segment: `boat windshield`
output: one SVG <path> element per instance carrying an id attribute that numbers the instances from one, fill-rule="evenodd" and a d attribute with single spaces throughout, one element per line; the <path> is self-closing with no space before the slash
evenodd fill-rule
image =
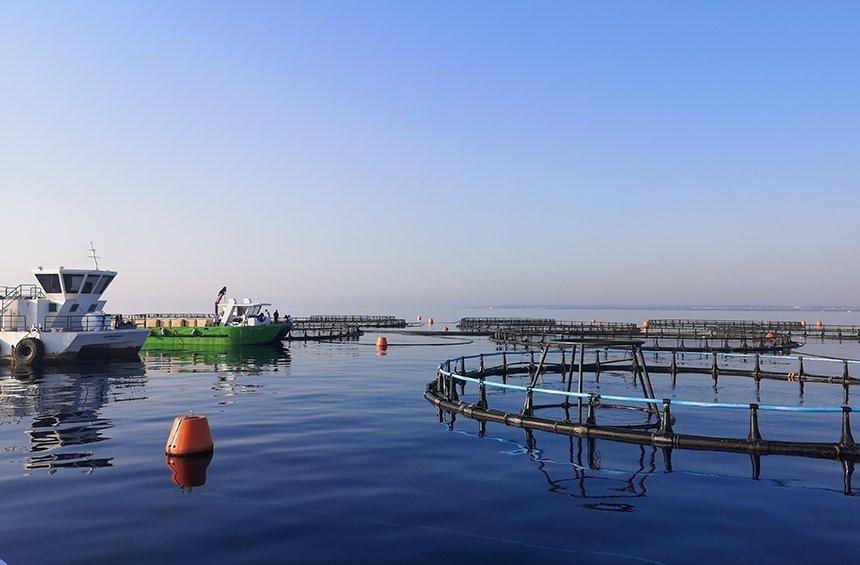
<path id="1" fill-rule="evenodd" d="M 95 291 L 93 291 L 97 294 L 102 294 L 107 288 L 114 278 L 114 275 L 103 275 L 95 287 Z"/>
<path id="2" fill-rule="evenodd" d="M 60 279 L 58 274 L 37 274 L 36 277 L 43 290 L 47 293 L 61 293 L 62 291 L 60 283 Z"/>
<path id="3" fill-rule="evenodd" d="M 65 288 L 65 292 L 68 294 L 76 294 L 80 291 L 82 283 L 83 283 L 84 275 L 80 274 L 63 274 L 63 281 Z"/>

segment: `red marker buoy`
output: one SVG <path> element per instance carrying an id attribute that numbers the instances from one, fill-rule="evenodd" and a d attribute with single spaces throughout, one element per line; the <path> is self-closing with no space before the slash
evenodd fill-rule
<path id="1" fill-rule="evenodd" d="M 376 341 L 376 349 L 379 351 L 383 351 L 387 350 L 388 346 L 387 338 L 383 336 L 379 336 Z"/>
<path id="2" fill-rule="evenodd" d="M 166 444 L 165 451 L 167 455 L 182 456 L 200 454 L 213 451 L 214 445 L 207 417 L 189 414 L 189 415 L 175 418 Z"/>

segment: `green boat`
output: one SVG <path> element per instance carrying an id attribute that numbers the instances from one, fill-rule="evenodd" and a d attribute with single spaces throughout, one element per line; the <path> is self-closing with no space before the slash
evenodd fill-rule
<path id="1" fill-rule="evenodd" d="M 146 315 L 145 324 L 150 330 L 150 334 L 146 339 L 142 349 L 148 350 L 219 348 L 223 347 L 272 344 L 280 341 L 293 324 L 289 315 L 282 321 L 275 322 L 266 309 L 271 304 L 253 302 L 248 299 L 229 299 L 221 304 L 216 304 L 217 314 L 213 317 L 202 315 Z"/>
<path id="2" fill-rule="evenodd" d="M 164 348 L 208 346 L 235 345 L 254 345 L 274 343 L 281 331 L 281 324 L 272 324 L 265 326 L 249 326 L 227 327 L 220 326 L 202 327 L 185 327 L 152 329 L 144 344 L 143 348 Z"/>

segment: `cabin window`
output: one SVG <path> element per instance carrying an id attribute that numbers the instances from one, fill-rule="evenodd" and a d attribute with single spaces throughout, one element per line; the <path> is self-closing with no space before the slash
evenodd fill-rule
<path id="1" fill-rule="evenodd" d="M 105 275 L 101 277 L 101 278 L 95 286 L 95 293 L 100 294 L 104 292 L 112 281 L 115 275 Z"/>
<path id="2" fill-rule="evenodd" d="M 50 312 L 57 312 L 58 308 L 57 304 L 52 302 L 50 302 L 48 306 L 49 313 Z"/>
<path id="3" fill-rule="evenodd" d="M 36 278 L 46 293 L 62 293 L 59 275 L 55 274 L 36 274 Z"/>
<path id="4" fill-rule="evenodd" d="M 85 280 L 82 286 L 81 293 L 84 294 L 91 294 L 95 285 L 98 280 L 98 275 L 88 275 Z"/>
<path id="5" fill-rule="evenodd" d="M 79 304 L 76 303 L 72 305 L 69 311 L 72 312 L 76 312 L 79 308 Z"/>
<path id="6" fill-rule="evenodd" d="M 65 293 L 70 294 L 76 294 L 80 291 L 82 283 L 83 283 L 84 275 L 74 274 L 63 274 L 63 283 L 65 287 Z"/>
<path id="7" fill-rule="evenodd" d="M 87 311 L 88 312 L 94 312 L 96 309 L 98 305 L 97 303 L 95 304 L 90 305 Z"/>

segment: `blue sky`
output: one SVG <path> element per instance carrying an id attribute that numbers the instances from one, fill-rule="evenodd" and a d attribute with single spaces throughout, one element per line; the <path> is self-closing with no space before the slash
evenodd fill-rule
<path id="1" fill-rule="evenodd" d="M 205 309 L 220 286 L 307 307 L 560 303 L 649 304 L 857 304 L 857 235 L 860 122 L 860 34 L 856 33 L 860 4 L 832 2 L 367 2 L 234 2 L 4 3 L 0 9 L 0 189 L 7 246 L 0 269 L 2 285 L 28 279 L 28 268 L 41 264 L 83 265 L 90 239 L 121 276 L 109 297 L 119 310 Z"/>

